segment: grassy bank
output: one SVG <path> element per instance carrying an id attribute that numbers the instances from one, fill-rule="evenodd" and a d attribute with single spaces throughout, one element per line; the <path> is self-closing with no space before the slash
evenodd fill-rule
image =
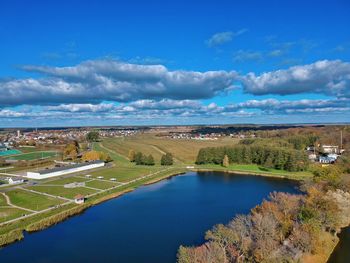
<path id="1" fill-rule="evenodd" d="M 232 173 L 241 174 L 257 175 L 270 177 L 283 178 L 294 180 L 304 180 L 312 177 L 312 173 L 307 171 L 303 172 L 291 172 L 287 171 L 268 168 L 253 164 L 232 164 L 228 167 L 224 167 L 220 165 L 211 164 L 209 165 L 196 165 L 193 169 L 197 171 L 216 171 Z"/>

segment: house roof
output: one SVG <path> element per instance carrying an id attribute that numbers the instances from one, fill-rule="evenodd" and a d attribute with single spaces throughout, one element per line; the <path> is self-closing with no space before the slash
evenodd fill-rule
<path id="1" fill-rule="evenodd" d="M 78 199 L 84 199 L 85 197 L 85 196 L 81 194 L 78 194 L 73 198 Z"/>

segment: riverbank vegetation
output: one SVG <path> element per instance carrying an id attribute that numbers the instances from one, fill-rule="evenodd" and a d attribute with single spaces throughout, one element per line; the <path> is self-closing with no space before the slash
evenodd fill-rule
<path id="1" fill-rule="evenodd" d="M 207 242 L 199 247 L 180 247 L 178 253 L 178 263 L 207 262 L 326 262 L 338 239 L 336 235 L 341 228 L 350 224 L 350 178 L 347 173 L 349 168 L 349 159 L 344 156 L 337 166 L 330 167 L 323 170 L 315 169 L 313 178 L 302 185 L 303 195 L 294 195 L 283 193 L 272 193 L 269 198 L 251 210 L 248 215 L 238 215 L 226 225 L 219 224 L 205 234 Z"/>

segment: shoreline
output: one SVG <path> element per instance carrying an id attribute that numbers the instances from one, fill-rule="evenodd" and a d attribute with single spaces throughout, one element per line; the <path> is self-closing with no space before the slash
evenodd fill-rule
<path id="1" fill-rule="evenodd" d="M 89 208 L 110 200 L 116 198 L 133 191 L 140 187 L 149 185 L 154 184 L 160 181 L 182 174 L 187 173 L 184 171 L 174 171 L 173 173 L 162 175 L 158 177 L 149 179 L 147 178 L 140 181 L 142 182 L 136 182 L 129 185 L 124 189 L 117 192 L 113 192 L 103 196 L 91 199 L 90 202 L 87 202 L 81 205 L 72 207 L 59 212 L 28 224 L 22 227 L 15 228 L 5 233 L 0 235 L 0 248 L 6 247 L 11 244 L 24 239 L 24 232 L 31 233 L 40 231 L 55 225 L 64 221 L 68 219 L 73 216 L 81 214 Z M 146 180 L 144 183 L 143 180 Z"/>
<path id="2" fill-rule="evenodd" d="M 149 179 L 144 182 L 136 182 L 130 185 L 118 192 L 113 192 L 103 196 L 93 199 L 88 203 L 67 209 L 27 225 L 23 228 L 17 228 L 10 231 L 5 234 L 0 235 L 0 249 L 13 243 L 24 239 L 24 232 L 31 233 L 40 231 L 60 223 L 74 216 L 84 213 L 89 208 L 110 200 L 120 197 L 137 189 L 140 187 L 154 184 L 163 180 L 170 179 L 173 177 L 186 173 L 186 171 L 176 171 L 172 173 L 163 175 L 158 177 Z M 196 168 L 186 169 L 187 171 L 198 172 L 222 172 L 235 175 L 247 175 L 268 177 L 278 179 L 284 179 L 296 181 L 302 181 L 305 179 L 297 178 L 290 178 L 286 176 L 278 174 L 270 174 L 226 169 L 204 168 Z M 330 251 L 324 254 L 325 258 L 325 263 L 329 260 L 333 252 L 341 240 L 338 236 L 341 232 L 343 228 L 350 227 L 345 225 L 337 234 L 332 244 L 330 244 Z M 313 255 L 317 257 L 318 255 Z"/>
<path id="3" fill-rule="evenodd" d="M 194 172 L 222 172 L 231 174 L 242 175 L 249 175 L 267 177 L 281 179 L 286 179 L 296 181 L 301 181 L 306 180 L 301 178 L 296 178 L 290 177 L 280 174 L 269 173 L 265 173 L 261 172 L 262 173 L 251 171 L 253 172 L 248 171 L 236 170 L 225 169 L 207 168 L 191 168 L 190 170 Z"/>
<path id="4" fill-rule="evenodd" d="M 68 219 L 73 216 L 78 215 L 82 213 L 86 210 L 91 207 L 112 199 L 117 198 L 127 193 L 131 192 L 135 190 L 139 187 L 154 184 L 160 181 L 171 178 L 178 175 L 185 174 L 186 171 L 178 171 L 173 173 L 155 178 L 149 180 L 140 184 L 139 185 L 137 181 L 134 186 L 133 184 L 129 185 L 124 189 L 118 192 L 110 193 L 106 195 L 93 199 L 88 203 L 82 205 L 69 208 L 52 215 L 50 215 L 39 220 L 28 224 L 23 227 L 13 229 L 8 232 L 4 234 L 0 235 L 0 248 L 11 244 L 18 241 L 23 240 L 24 237 L 23 232 L 25 231 L 29 233 L 34 232 L 40 231 L 55 225 Z M 292 179 L 282 175 L 261 173 L 226 169 L 204 168 L 194 168 L 192 169 L 185 169 L 188 171 L 197 172 L 223 172 L 231 174 L 244 175 L 248 175 L 268 177 L 279 179 L 287 179 L 299 181 L 302 179 L 296 178 Z"/>

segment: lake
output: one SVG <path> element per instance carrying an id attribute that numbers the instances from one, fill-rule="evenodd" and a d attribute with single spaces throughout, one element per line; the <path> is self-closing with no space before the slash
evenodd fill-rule
<path id="1" fill-rule="evenodd" d="M 340 240 L 340 241 L 331 256 L 328 262 L 329 263 L 349 263 L 350 255 L 350 227 L 348 227 L 343 229 L 339 236 Z"/>
<path id="2" fill-rule="evenodd" d="M 24 240 L 8 246 L 0 250 L 0 262 L 41 262 L 120 262 L 149 262 L 158 263 L 175 262 L 177 249 L 181 245 L 197 245 L 203 243 L 205 232 L 218 223 L 226 223 L 237 214 L 246 213 L 274 191 L 297 193 L 297 182 L 286 180 L 255 176 L 229 174 L 218 172 L 212 172 L 198 173 L 192 172 L 186 174 L 173 177 L 155 184 L 141 187 L 136 190 L 88 209 L 83 213 L 45 230 L 30 234 L 26 234 Z"/>

